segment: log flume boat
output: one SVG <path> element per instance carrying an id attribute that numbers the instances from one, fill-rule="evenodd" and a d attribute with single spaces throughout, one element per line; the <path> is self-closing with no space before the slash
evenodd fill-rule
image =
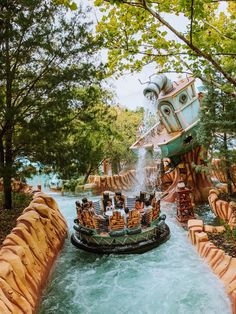
<path id="1" fill-rule="evenodd" d="M 74 231 L 71 237 L 72 244 L 77 248 L 89 252 L 100 254 L 138 254 L 146 252 L 157 247 L 161 244 L 167 241 L 170 237 L 170 230 L 168 226 L 165 222 L 166 218 L 166 214 L 160 214 L 160 201 L 156 201 L 153 197 L 151 205 L 138 209 L 135 203 L 132 210 L 127 210 L 127 207 L 114 208 L 111 210 L 104 210 L 104 200 L 100 202 L 91 203 L 91 207 L 84 210 L 79 206 L 77 206 L 77 219 L 74 220 Z M 103 204 L 102 208 L 98 205 Z M 129 203 L 129 199 L 125 204 Z"/>

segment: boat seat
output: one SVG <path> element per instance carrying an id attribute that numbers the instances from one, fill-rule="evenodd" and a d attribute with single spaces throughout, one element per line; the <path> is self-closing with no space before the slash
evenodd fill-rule
<path id="1" fill-rule="evenodd" d="M 126 202 L 126 198 L 125 195 L 121 194 L 120 197 L 121 195 L 121 199 L 125 206 Z M 116 194 L 113 199 L 114 201 L 114 205 L 116 208 L 118 198 Z"/>
<path id="2" fill-rule="evenodd" d="M 93 221 L 94 214 L 93 214 L 89 211 L 83 211 L 82 214 L 82 219 L 84 223 L 84 226 L 91 229 L 95 229 L 94 219 Z"/>
<path id="3" fill-rule="evenodd" d="M 100 216 L 102 215 L 98 215 L 96 214 L 94 215 L 93 216 L 93 223 L 96 230 L 103 230 L 107 229 L 105 227 L 106 221 L 104 217 L 104 219 Z"/>
<path id="4" fill-rule="evenodd" d="M 124 229 L 125 225 L 125 222 L 124 217 L 122 217 L 120 212 L 118 211 L 114 211 L 112 215 L 109 219 L 109 229 L 112 230 L 117 230 Z"/>
<path id="5" fill-rule="evenodd" d="M 77 218 L 79 222 L 79 224 L 83 226 L 84 224 L 83 218 L 82 211 L 81 207 L 76 207 L 77 211 Z"/>
<path id="6" fill-rule="evenodd" d="M 128 209 L 133 209 L 135 206 L 135 202 L 136 198 L 127 197 L 126 202 L 126 207 L 130 208 Z"/>
<path id="7" fill-rule="evenodd" d="M 152 218 L 152 220 L 156 220 L 158 218 L 160 211 L 160 200 L 159 200 L 157 201 L 156 201 L 153 207 Z"/>
<path id="8" fill-rule="evenodd" d="M 99 199 L 98 201 L 93 202 L 93 206 L 95 210 L 96 214 L 99 214 L 97 215 L 102 214 L 100 203 Z"/>
<path id="9" fill-rule="evenodd" d="M 101 212 L 105 212 L 106 210 L 108 200 L 109 202 L 110 200 L 112 204 L 113 203 L 112 201 L 112 197 L 110 196 L 108 192 L 104 192 L 103 194 L 102 192 L 101 201 Z"/>
<path id="10" fill-rule="evenodd" d="M 141 216 L 139 211 L 135 209 L 131 211 L 129 211 L 128 222 L 127 226 L 130 230 L 130 228 L 135 228 L 140 226 L 141 220 Z"/>
<path id="11" fill-rule="evenodd" d="M 142 220 L 143 224 L 149 226 L 151 223 L 153 219 L 153 209 L 151 208 L 147 210 L 144 214 L 142 218 Z"/>

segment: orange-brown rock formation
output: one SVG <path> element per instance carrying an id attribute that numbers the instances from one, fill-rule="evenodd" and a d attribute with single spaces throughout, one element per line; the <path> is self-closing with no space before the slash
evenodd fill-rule
<path id="1" fill-rule="evenodd" d="M 175 198 L 175 192 L 177 184 L 179 180 L 184 180 L 185 184 L 192 192 L 192 198 L 194 203 L 201 203 L 207 201 L 208 191 L 212 185 L 206 175 L 202 172 L 198 172 L 195 170 L 195 166 L 203 164 L 203 159 L 202 154 L 204 153 L 203 149 L 199 146 L 191 151 L 180 156 L 182 162 L 173 170 L 172 175 L 173 180 L 171 185 L 164 191 L 168 195 L 162 199 L 165 201 L 170 202 L 174 202 Z M 163 179 L 165 183 L 165 176 Z"/>
<path id="2" fill-rule="evenodd" d="M 200 145 L 191 151 L 180 156 L 181 161 L 172 171 L 168 172 L 167 171 L 163 172 L 160 179 L 160 163 L 155 167 L 145 167 L 145 182 L 146 186 L 160 186 L 166 195 L 162 200 L 169 202 L 175 202 L 175 194 L 176 186 L 179 180 L 184 180 L 186 185 L 192 192 L 192 199 L 194 203 L 201 203 L 207 201 L 208 193 L 212 185 L 204 172 L 195 171 L 195 167 L 203 164 L 203 159 L 202 155 L 205 153 Z M 135 170 L 131 170 L 121 175 L 105 176 L 90 176 L 88 182 L 93 185 L 93 187 L 98 193 L 106 190 L 114 191 L 121 190 L 130 190 L 137 182 Z"/>
<path id="3" fill-rule="evenodd" d="M 57 204 L 54 199 L 44 193 L 38 192 L 34 196 L 32 201 L 17 220 L 17 224 L 10 234 L 6 237 L 0 250 L 0 313 L 8 314 L 28 314 L 35 313 L 40 300 L 42 290 L 45 286 L 50 270 L 55 259 L 62 246 L 67 233 L 67 227 L 66 222 L 59 210 Z"/>
<path id="4" fill-rule="evenodd" d="M 229 225 L 232 229 L 236 224 L 236 203 L 231 201 L 232 202 L 227 202 L 219 198 L 221 191 L 218 189 L 212 189 L 209 191 L 209 195 L 208 200 L 213 212 L 215 213 L 215 215 L 219 217 L 229 224 Z"/>
<path id="5" fill-rule="evenodd" d="M 94 189 L 98 192 L 102 192 L 107 190 L 112 191 L 125 190 L 123 191 L 131 190 L 133 186 L 137 183 L 136 175 L 136 171 L 135 170 L 131 170 L 127 172 L 126 173 L 117 175 L 109 176 L 89 176 L 88 182 L 94 185 Z M 145 170 L 145 184 L 146 186 L 150 186 L 155 185 L 156 180 L 157 176 L 157 171 L 158 173 L 157 167 L 146 167 Z"/>
<path id="6" fill-rule="evenodd" d="M 213 271 L 223 282 L 225 286 L 227 292 L 231 300 L 233 313 L 236 314 L 236 259 L 230 256 L 225 254 L 223 250 L 217 248 L 213 243 L 208 240 L 207 232 L 216 232 L 216 233 L 224 231 L 224 227 L 220 226 L 219 227 L 203 225 L 203 221 L 194 219 L 194 220 L 188 220 L 189 237 L 192 243 L 196 248 L 199 254 L 209 265 Z"/>
<path id="7" fill-rule="evenodd" d="M 212 174 L 211 172 L 212 177 L 218 180 L 222 183 L 227 183 L 226 171 L 225 170 L 220 159 L 213 159 L 212 164 Z M 234 183 L 236 183 L 236 165 L 232 165 L 231 168 L 231 177 Z"/>

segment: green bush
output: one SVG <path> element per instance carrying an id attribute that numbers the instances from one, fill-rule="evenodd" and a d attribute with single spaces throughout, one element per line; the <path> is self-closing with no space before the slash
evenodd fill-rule
<path id="1" fill-rule="evenodd" d="M 76 194 L 80 193 L 84 191 L 84 185 L 77 184 L 75 188 L 75 192 Z"/>
<path id="2" fill-rule="evenodd" d="M 13 209 L 23 209 L 28 206 L 32 199 L 32 195 L 29 194 L 13 192 L 12 195 L 12 204 Z M 0 207 L 3 208 L 4 201 L 4 197 L 2 192 L 0 192 Z"/>
<path id="3" fill-rule="evenodd" d="M 84 179 L 82 176 L 81 178 L 68 180 L 64 181 L 63 182 L 63 190 L 67 192 L 72 192 L 74 193 L 76 189 L 77 186 L 79 186 L 83 185 L 83 181 Z"/>
<path id="4" fill-rule="evenodd" d="M 235 226 L 232 230 L 232 236 L 235 241 L 236 241 L 236 228 Z"/>
<path id="5" fill-rule="evenodd" d="M 225 223 L 224 227 L 225 225 L 225 237 L 227 241 L 230 241 L 232 238 L 232 230 L 231 230 L 229 225 L 226 223 Z"/>
<path id="6" fill-rule="evenodd" d="M 224 234 L 226 241 L 236 241 L 236 228 L 235 226 L 232 230 L 230 227 L 225 221 L 224 224 L 223 224 L 225 228 Z"/>

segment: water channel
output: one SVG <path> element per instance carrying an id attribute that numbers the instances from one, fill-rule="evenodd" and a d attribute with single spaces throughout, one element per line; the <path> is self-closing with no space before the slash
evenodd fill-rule
<path id="1" fill-rule="evenodd" d="M 187 238 L 187 232 L 177 224 L 174 215 L 174 205 L 162 203 L 162 212 L 167 213 L 167 222 L 171 230 L 171 238 L 163 245 L 151 251 L 141 255 L 128 255 L 124 256 L 118 255 L 102 256 L 91 254 L 78 250 L 71 245 L 69 236 L 56 263 L 55 268 L 44 294 L 38 314 L 123 314 L 127 313 L 132 314 L 144 313 L 151 314 L 208 314 L 231 313 L 230 302 L 219 279 L 213 274 L 208 266 L 199 257 Z M 73 220 L 75 216 L 74 202 L 78 198 L 63 196 L 52 193 L 68 223 L 70 234 L 73 230 Z M 96 200 L 95 196 L 90 199 Z"/>

